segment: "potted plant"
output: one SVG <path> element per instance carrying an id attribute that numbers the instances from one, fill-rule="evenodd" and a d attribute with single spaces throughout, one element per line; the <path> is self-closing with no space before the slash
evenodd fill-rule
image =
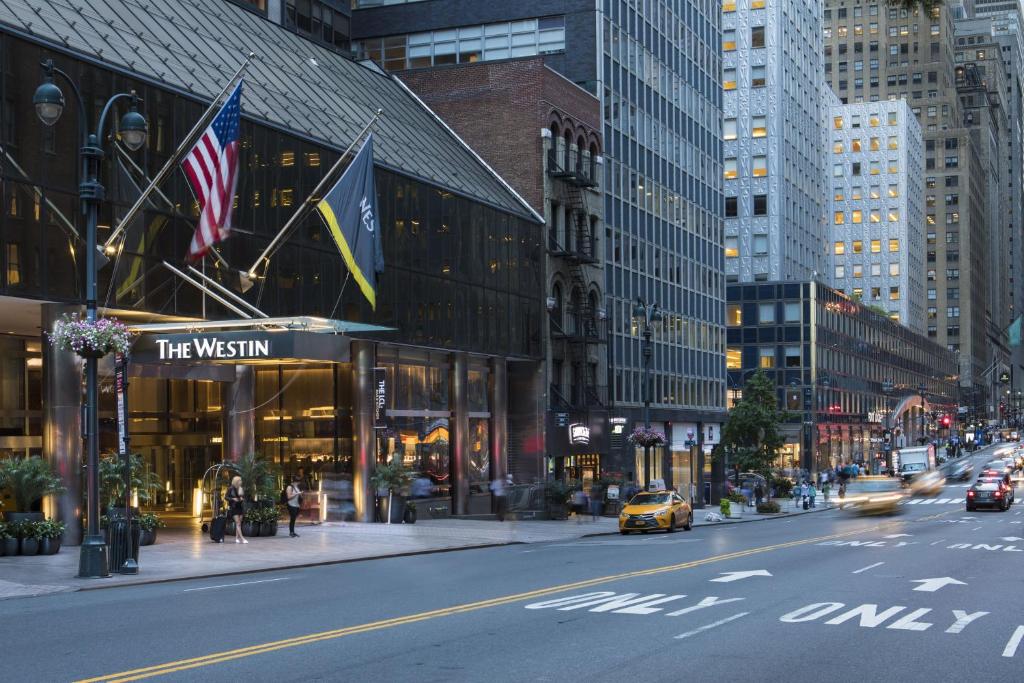
<path id="1" fill-rule="evenodd" d="M 253 506 L 245 512 L 242 521 L 242 535 L 246 537 L 255 537 L 259 536 L 262 512 L 260 508 Z"/>
<path id="2" fill-rule="evenodd" d="M 44 555 L 49 555 L 56 554 L 60 550 L 62 538 L 65 531 L 65 523 L 52 519 L 48 519 L 37 523 L 36 534 L 39 539 L 39 554 Z"/>
<path id="3" fill-rule="evenodd" d="M 405 504 L 405 508 L 403 516 L 403 522 L 407 524 L 414 524 L 417 519 L 417 510 L 415 502 L 408 499 Z"/>
<path id="4" fill-rule="evenodd" d="M 729 494 L 728 498 L 731 504 L 729 514 L 730 518 L 738 519 L 742 517 L 744 507 L 748 502 L 746 498 L 743 494 L 734 491 Z"/>
<path id="5" fill-rule="evenodd" d="M 1 557 L 7 554 L 6 548 L 8 544 L 6 543 L 8 536 L 6 523 L 0 521 L 0 557 Z"/>
<path id="6" fill-rule="evenodd" d="M 544 490 L 545 502 L 547 509 L 549 519 L 560 520 L 568 519 L 568 506 L 567 502 L 569 494 L 569 488 L 564 481 L 556 479 L 545 483 Z"/>
<path id="7" fill-rule="evenodd" d="M 404 501 L 401 495 L 402 490 L 410 483 L 411 475 L 408 469 L 400 462 L 393 459 L 390 463 L 378 464 L 371 478 L 371 483 L 381 500 L 381 516 L 389 525 L 393 522 L 402 523 L 404 514 Z"/>
<path id="8" fill-rule="evenodd" d="M 111 453 L 101 456 L 99 463 L 99 478 L 101 506 L 108 511 L 117 508 L 123 511 L 125 504 L 125 470 L 123 458 L 117 454 Z M 154 501 L 157 491 L 163 486 L 160 477 L 147 466 L 140 454 L 131 454 L 128 458 L 131 489 L 140 504 L 148 504 Z"/>
<path id="9" fill-rule="evenodd" d="M 157 515 L 151 512 L 140 515 L 138 519 L 140 527 L 140 546 L 146 546 L 154 544 L 157 538 L 157 533 L 159 528 L 166 527 L 166 523 Z"/>
<path id="10" fill-rule="evenodd" d="M 730 517 L 730 513 L 731 507 L 730 502 L 728 498 L 722 498 L 719 505 L 721 513 L 723 517 Z"/>
<path id="11" fill-rule="evenodd" d="M 0 489 L 6 489 L 13 495 L 15 511 L 5 513 L 5 517 L 8 522 L 14 522 L 22 520 L 43 521 L 43 513 L 31 512 L 32 506 L 48 495 L 62 492 L 64 488 L 60 479 L 53 471 L 49 462 L 38 456 L 15 458 L 0 459 Z"/>
<path id="12" fill-rule="evenodd" d="M 239 476 L 241 477 L 246 496 L 253 501 L 271 500 L 276 501 L 279 492 L 277 468 L 269 461 L 259 454 L 253 452 L 245 454 L 235 463 Z"/>
<path id="13" fill-rule="evenodd" d="M 276 536 L 277 532 L 278 521 L 280 516 L 280 508 L 275 504 L 268 506 L 261 506 L 259 518 L 260 520 L 260 530 L 259 535 L 265 537 Z"/>
<path id="14" fill-rule="evenodd" d="M 92 321 L 80 318 L 77 314 L 65 314 L 54 325 L 53 332 L 48 334 L 51 344 L 62 350 L 72 351 L 85 358 L 91 357 L 100 358 L 112 352 L 127 353 L 132 346 L 132 334 L 128 327 L 114 318 L 102 318 Z"/>
<path id="15" fill-rule="evenodd" d="M 20 555 L 32 556 L 38 554 L 39 550 L 39 527 L 43 522 L 28 520 L 23 520 L 16 523 L 17 527 L 17 532 L 20 539 Z"/>

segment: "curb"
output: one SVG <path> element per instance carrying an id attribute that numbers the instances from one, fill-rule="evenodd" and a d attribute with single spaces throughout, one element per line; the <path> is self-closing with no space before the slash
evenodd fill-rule
<path id="1" fill-rule="evenodd" d="M 183 577 L 158 578 L 127 583 L 118 583 L 87 585 L 69 585 L 66 590 L 49 593 L 7 597 L 0 600 L 24 597 L 37 597 L 57 593 L 94 591 L 196 580 L 300 569 L 386 559 L 398 558 L 509 546 L 527 544 L 522 541 L 507 541 L 509 542 L 492 543 L 398 553 L 297 564 L 275 567 L 247 569 L 235 571 L 210 573 Z M 100 581 L 100 579 L 80 579 L 84 581 Z"/>

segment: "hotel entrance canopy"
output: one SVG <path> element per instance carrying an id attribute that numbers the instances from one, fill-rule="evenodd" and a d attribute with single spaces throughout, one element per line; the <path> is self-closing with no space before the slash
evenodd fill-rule
<path id="1" fill-rule="evenodd" d="M 131 325 L 131 330 L 139 335 L 133 346 L 131 357 L 133 364 L 195 364 L 218 363 L 240 364 L 332 362 L 349 362 L 351 334 L 387 332 L 394 328 L 355 322 L 303 316 L 210 321 L 191 321 Z"/>

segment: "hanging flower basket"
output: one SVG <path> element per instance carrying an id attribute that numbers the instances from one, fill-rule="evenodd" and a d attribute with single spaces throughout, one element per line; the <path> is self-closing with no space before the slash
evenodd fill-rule
<path id="1" fill-rule="evenodd" d="M 628 437 L 629 442 L 638 447 L 654 447 L 666 445 L 666 440 L 663 433 L 655 430 L 643 427 L 636 427 Z"/>
<path id="2" fill-rule="evenodd" d="M 65 315 L 56 322 L 52 333 L 48 335 L 51 343 L 59 349 L 72 351 L 85 358 L 93 357 L 100 358 L 112 352 L 127 353 L 130 349 L 132 342 L 132 334 L 127 326 L 113 318 L 103 318 L 91 323 L 74 315 Z"/>

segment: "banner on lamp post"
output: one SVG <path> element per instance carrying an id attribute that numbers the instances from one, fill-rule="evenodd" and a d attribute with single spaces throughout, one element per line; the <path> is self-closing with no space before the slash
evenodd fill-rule
<path id="1" fill-rule="evenodd" d="M 387 391 L 386 372 L 385 368 L 378 367 L 373 369 L 374 415 L 374 429 L 383 429 L 387 428 L 386 412 L 387 400 Z"/>

